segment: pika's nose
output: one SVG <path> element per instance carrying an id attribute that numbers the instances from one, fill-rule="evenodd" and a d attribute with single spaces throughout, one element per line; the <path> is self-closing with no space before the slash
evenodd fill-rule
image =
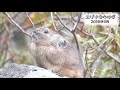
<path id="1" fill-rule="evenodd" d="M 38 31 L 34 30 L 32 33 L 32 35 L 33 37 L 38 34 Z"/>

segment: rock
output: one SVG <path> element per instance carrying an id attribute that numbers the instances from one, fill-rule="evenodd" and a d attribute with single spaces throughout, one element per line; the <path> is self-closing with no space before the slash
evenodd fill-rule
<path id="1" fill-rule="evenodd" d="M 2 68 L 0 70 L 0 78 L 64 78 L 66 77 L 61 77 L 49 70 L 44 69 L 36 66 L 31 65 L 19 64 L 11 63 L 8 67 Z"/>

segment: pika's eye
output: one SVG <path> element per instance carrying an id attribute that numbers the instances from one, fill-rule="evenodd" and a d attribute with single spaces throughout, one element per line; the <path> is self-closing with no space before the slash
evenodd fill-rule
<path id="1" fill-rule="evenodd" d="M 45 30 L 44 33 L 48 33 L 48 30 Z"/>

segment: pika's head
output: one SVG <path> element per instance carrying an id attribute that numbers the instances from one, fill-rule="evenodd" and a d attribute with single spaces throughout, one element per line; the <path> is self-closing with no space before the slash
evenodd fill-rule
<path id="1" fill-rule="evenodd" d="M 32 41 L 36 43 L 37 42 L 42 43 L 40 44 L 51 45 L 55 47 L 64 48 L 67 46 L 66 41 L 63 37 L 58 34 L 50 29 L 46 27 L 39 27 L 41 28 L 37 28 L 34 32 L 33 30 L 32 37 Z"/>
<path id="2" fill-rule="evenodd" d="M 41 28 L 37 28 L 37 29 L 33 31 L 32 35 L 32 39 L 35 40 L 46 40 L 50 39 L 50 38 L 55 32 L 46 27 L 39 27 Z"/>

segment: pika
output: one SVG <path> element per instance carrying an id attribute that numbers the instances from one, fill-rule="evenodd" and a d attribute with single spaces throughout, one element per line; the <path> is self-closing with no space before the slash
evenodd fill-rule
<path id="1" fill-rule="evenodd" d="M 83 67 L 81 63 L 81 60 L 79 60 L 78 52 L 76 47 L 74 46 L 68 41 L 56 32 L 46 27 L 40 27 L 33 31 L 32 36 L 32 40 L 30 44 L 30 51 L 33 56 L 35 59 L 39 67 L 43 67 L 44 68 L 52 71 L 56 73 L 61 76 L 64 76 L 72 78 L 83 78 Z"/>

